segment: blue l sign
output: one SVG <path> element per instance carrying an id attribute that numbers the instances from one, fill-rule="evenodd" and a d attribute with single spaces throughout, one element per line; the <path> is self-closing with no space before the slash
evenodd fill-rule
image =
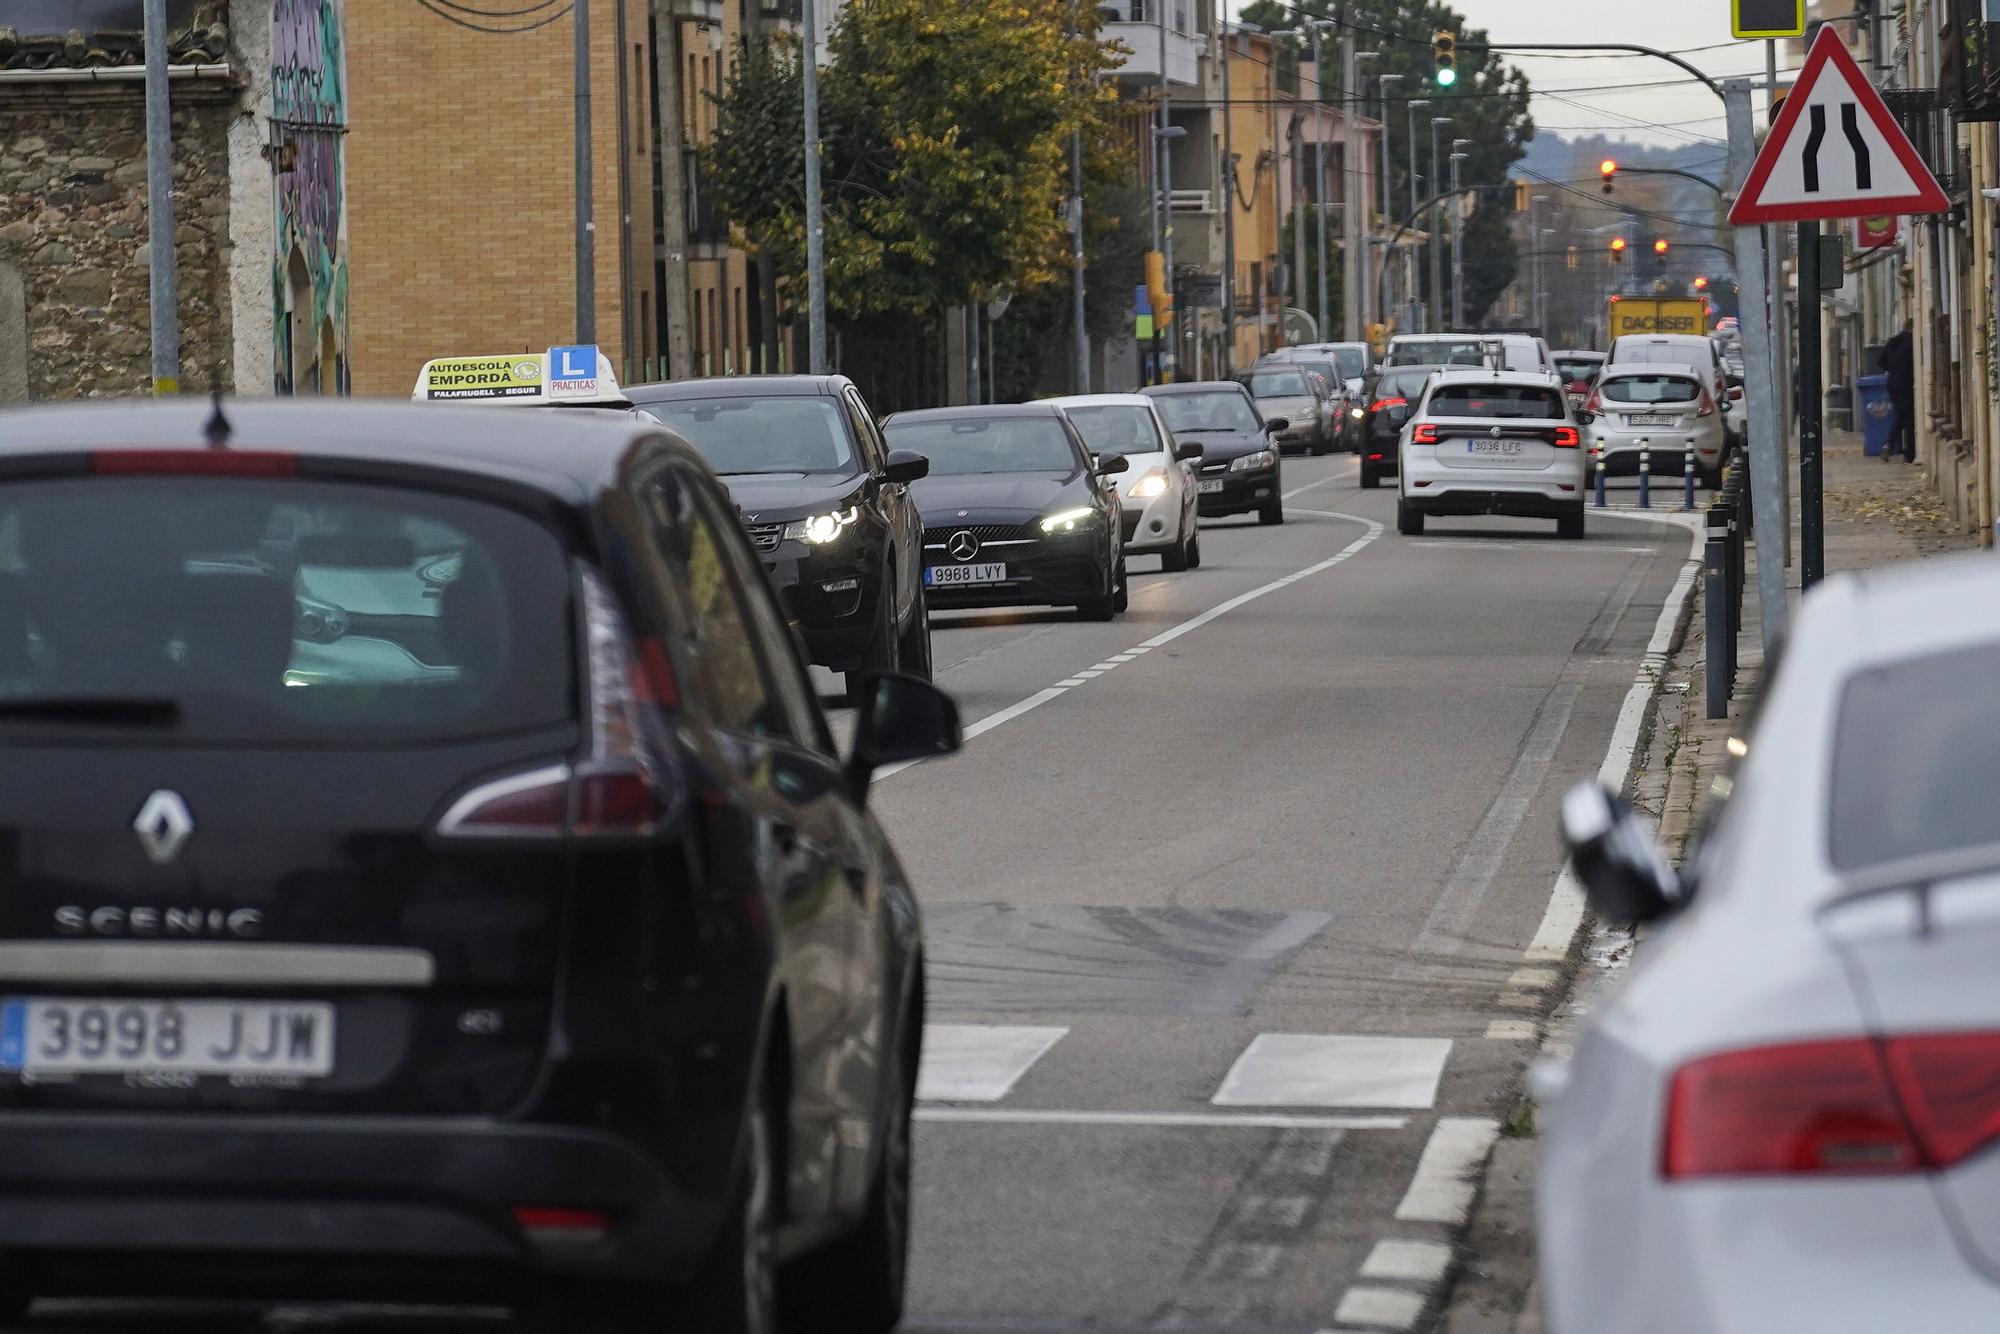
<path id="1" fill-rule="evenodd" d="M 556 383 L 593 380 L 597 377 L 598 348 L 594 345 L 560 346 L 550 348 L 550 382 Z"/>

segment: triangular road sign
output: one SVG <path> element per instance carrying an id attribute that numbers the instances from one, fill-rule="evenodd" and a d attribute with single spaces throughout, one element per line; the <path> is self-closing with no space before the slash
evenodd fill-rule
<path id="1" fill-rule="evenodd" d="M 1882 99 L 1830 24 L 1823 26 L 1728 218 L 1732 224 L 1758 224 L 1949 211 L 1950 201 Z"/>

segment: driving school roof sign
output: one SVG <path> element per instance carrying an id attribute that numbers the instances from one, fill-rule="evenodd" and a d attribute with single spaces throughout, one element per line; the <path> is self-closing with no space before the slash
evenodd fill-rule
<path id="1" fill-rule="evenodd" d="M 1880 95 L 1843 44 L 1832 23 L 1822 27 L 1728 218 L 1732 224 L 1745 225 L 1949 211 L 1949 200 Z"/>
<path id="2" fill-rule="evenodd" d="M 544 378 L 541 355 L 533 354 L 516 354 L 435 359 L 425 364 L 420 377 L 417 397 L 433 401 L 474 401 L 541 396 Z"/>

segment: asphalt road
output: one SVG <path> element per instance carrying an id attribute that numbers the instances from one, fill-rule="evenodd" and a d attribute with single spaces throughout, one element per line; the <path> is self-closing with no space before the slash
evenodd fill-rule
<path id="1" fill-rule="evenodd" d="M 1523 963 L 1560 871 L 1553 812 L 1564 787 L 1596 772 L 1689 542 L 1682 529 L 1595 518 L 1583 543 L 1556 541 L 1551 523 L 1448 520 L 1417 540 L 1393 532 L 1394 490 L 1360 491 L 1351 457 L 1287 461 L 1288 524 L 1225 520 L 1205 527 L 1201 570 L 1170 576 L 1135 558 L 1130 613 L 1111 624 L 1084 624 L 1068 611 L 938 615 L 935 659 L 973 734 L 962 756 L 889 774 L 877 802 L 927 906 L 933 1024 L 921 1112 L 911 1332 L 946 1334 L 1202 1329 L 1261 1334 L 1420 1327 L 1434 1309 L 1475 1166 L 1516 1102 L 1543 976 Z M 47 1304 L 31 1328 L 166 1334 L 308 1327 L 360 1334 L 502 1328 L 502 1321 L 412 1312 L 163 1310 Z"/>

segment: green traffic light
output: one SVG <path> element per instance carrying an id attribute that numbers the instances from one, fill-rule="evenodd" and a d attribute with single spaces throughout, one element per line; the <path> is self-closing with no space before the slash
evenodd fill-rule
<path id="1" fill-rule="evenodd" d="M 1446 67 L 1437 70 L 1435 74 L 1435 81 L 1439 87 L 1450 87 L 1456 82 L 1456 71 L 1452 68 Z"/>

